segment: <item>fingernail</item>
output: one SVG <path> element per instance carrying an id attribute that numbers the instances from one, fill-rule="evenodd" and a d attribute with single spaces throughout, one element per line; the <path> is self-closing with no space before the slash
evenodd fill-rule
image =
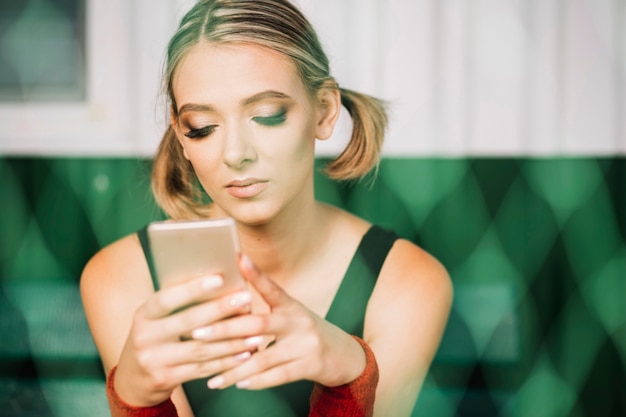
<path id="1" fill-rule="evenodd" d="M 251 383 L 250 381 L 251 380 L 245 379 L 241 381 L 239 381 L 236 385 L 236 387 L 240 389 L 244 389 L 250 387 Z"/>
<path id="2" fill-rule="evenodd" d="M 242 257 L 242 261 L 244 265 L 246 268 L 256 270 L 256 266 L 255 265 L 252 261 L 247 255 L 243 254 Z"/>
<path id="3" fill-rule="evenodd" d="M 192 331 L 192 338 L 198 340 L 208 340 L 212 336 L 213 330 L 211 326 L 206 326 L 208 327 L 198 328 Z"/>
<path id="4" fill-rule="evenodd" d="M 247 352 L 243 352 L 235 356 L 235 359 L 240 362 L 242 362 L 250 358 L 251 356 L 251 352 L 245 351 Z"/>
<path id="5" fill-rule="evenodd" d="M 208 388 L 212 389 L 216 389 L 220 387 L 224 384 L 225 381 L 223 377 L 222 376 L 218 376 L 209 380 L 207 386 L 208 384 Z"/>
<path id="6" fill-rule="evenodd" d="M 212 290 L 217 288 L 223 285 L 223 279 L 221 276 L 217 275 L 213 275 L 211 276 L 203 277 L 201 282 L 201 286 L 203 290 Z"/>
<path id="7" fill-rule="evenodd" d="M 229 302 L 232 307 L 238 307 L 250 303 L 252 297 L 251 293 L 246 291 L 247 292 L 241 292 L 236 294 L 231 297 Z"/>
<path id="8" fill-rule="evenodd" d="M 244 340 L 244 344 L 249 347 L 256 347 L 262 344 L 263 340 L 263 337 L 261 336 L 252 336 L 254 337 L 250 337 Z"/>

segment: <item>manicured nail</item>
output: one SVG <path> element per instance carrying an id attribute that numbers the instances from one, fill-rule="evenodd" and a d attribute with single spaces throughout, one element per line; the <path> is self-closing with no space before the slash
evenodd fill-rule
<path id="1" fill-rule="evenodd" d="M 208 388 L 212 389 L 216 389 L 220 387 L 224 384 L 225 380 L 222 376 L 217 376 L 209 380 L 208 381 Z"/>
<path id="2" fill-rule="evenodd" d="M 257 347 L 261 345 L 263 341 L 263 337 L 261 336 L 254 336 L 248 338 L 244 340 L 244 344 L 249 347 Z"/>
<path id="3" fill-rule="evenodd" d="M 209 340 L 213 334 L 213 330 L 212 326 L 208 326 L 206 327 L 198 328 L 192 331 L 192 338 L 198 340 Z"/>
<path id="4" fill-rule="evenodd" d="M 239 353 L 239 354 L 235 356 L 235 358 L 238 362 L 242 362 L 245 361 L 251 357 L 251 352 L 247 351 L 245 352 Z"/>
<path id="5" fill-rule="evenodd" d="M 241 292 L 236 294 L 231 297 L 229 302 L 232 307 L 239 307 L 247 304 L 251 302 L 252 297 L 251 293 L 246 291 L 247 292 Z"/>
<path id="6" fill-rule="evenodd" d="M 203 277 L 201 282 L 201 286 L 203 290 L 213 290 L 223 285 L 223 278 L 218 275 L 214 275 L 212 276 Z"/>
<path id="7" fill-rule="evenodd" d="M 236 385 L 236 387 L 240 389 L 246 389 L 246 388 L 250 387 L 251 383 L 250 380 L 246 379 L 243 379 L 245 380 L 239 381 Z"/>
<path id="8" fill-rule="evenodd" d="M 245 267 L 249 269 L 256 270 L 256 266 L 252 261 L 247 255 L 243 254 L 242 257 L 242 261 Z"/>

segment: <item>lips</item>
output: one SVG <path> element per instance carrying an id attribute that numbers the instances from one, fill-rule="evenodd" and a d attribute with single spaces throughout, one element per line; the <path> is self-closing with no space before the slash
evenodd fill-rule
<path id="1" fill-rule="evenodd" d="M 237 198 L 251 198 L 255 197 L 265 190 L 268 185 L 268 181 L 254 178 L 247 178 L 249 179 L 238 180 L 234 180 L 227 184 L 225 188 L 232 195 Z"/>

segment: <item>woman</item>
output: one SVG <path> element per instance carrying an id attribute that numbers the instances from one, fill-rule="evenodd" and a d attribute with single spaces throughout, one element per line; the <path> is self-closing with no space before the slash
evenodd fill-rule
<path id="1" fill-rule="evenodd" d="M 107 389 L 113 415 L 250 416 L 356 415 L 409 416 L 442 334 L 451 303 L 451 284 L 444 268 L 420 248 L 351 214 L 315 200 L 313 182 L 315 141 L 329 139 L 343 103 L 353 118 L 353 135 L 345 151 L 328 166 L 328 174 L 334 179 L 358 179 L 370 172 L 377 164 L 386 122 L 385 111 L 377 99 L 338 87 L 330 75 L 328 61 L 311 26 L 295 7 L 285 0 L 210 0 L 198 2 L 184 18 L 169 45 L 165 78 L 171 118 L 154 163 L 153 188 L 158 202 L 172 219 L 231 217 L 236 221 L 242 249 L 240 268 L 251 289 L 213 300 L 207 295 L 221 283 L 220 277 L 199 277 L 165 289 L 155 289 L 146 257 L 144 231 L 124 238 L 101 250 L 87 265 L 80 284 L 87 317 L 108 376 Z"/>

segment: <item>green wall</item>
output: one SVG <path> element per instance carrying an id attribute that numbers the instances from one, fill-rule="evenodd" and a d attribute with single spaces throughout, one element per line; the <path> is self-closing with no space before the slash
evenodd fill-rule
<path id="1" fill-rule="evenodd" d="M 507 416 L 534 417 L 626 415 L 626 307 L 622 300 L 626 295 L 626 159 L 622 157 L 586 158 L 384 158 L 376 181 L 339 185 L 319 175 L 315 183 L 318 198 L 346 208 L 419 244 L 439 258 L 448 269 L 456 288 L 452 314 L 442 343 L 413 415 L 435 416 Z M 84 318 L 76 286 L 85 261 L 99 248 L 161 216 L 149 192 L 150 161 L 134 159 L 26 158 L 0 158 L 0 329 L 0 407 L 6 416 L 59 416 L 106 415 L 102 373 Z"/>

